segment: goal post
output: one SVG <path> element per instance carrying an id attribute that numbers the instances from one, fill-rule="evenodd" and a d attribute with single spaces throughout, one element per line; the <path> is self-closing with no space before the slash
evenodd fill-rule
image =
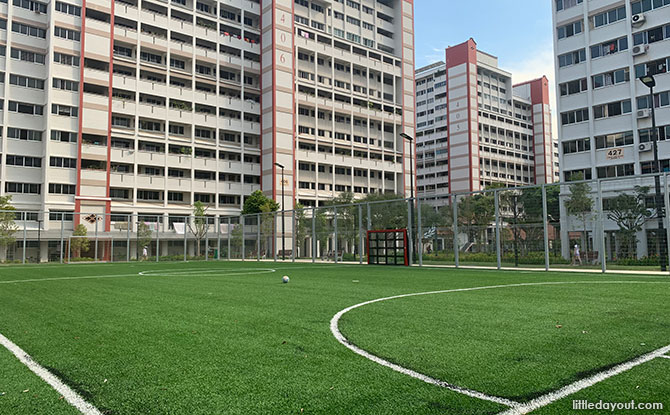
<path id="1" fill-rule="evenodd" d="M 375 265 L 392 265 L 409 266 L 408 253 L 408 236 L 407 229 L 393 229 L 389 230 L 367 230 L 367 252 L 368 264 Z"/>

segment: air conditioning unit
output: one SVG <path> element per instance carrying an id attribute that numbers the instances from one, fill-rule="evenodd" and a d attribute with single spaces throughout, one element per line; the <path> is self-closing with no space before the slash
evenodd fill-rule
<path id="1" fill-rule="evenodd" d="M 641 55 L 646 54 L 649 48 L 649 46 L 647 45 L 635 45 L 632 50 L 632 54 L 633 56 L 637 56 Z"/>
<path id="2" fill-rule="evenodd" d="M 641 13 L 632 16 L 631 21 L 633 27 L 637 27 L 641 26 L 645 23 L 646 19 L 645 15 Z"/>
<path id="3" fill-rule="evenodd" d="M 638 148 L 639 152 L 647 152 L 652 151 L 653 147 L 653 143 L 649 142 L 645 142 L 647 143 L 642 143 L 638 145 Z"/>
<path id="4" fill-rule="evenodd" d="M 651 115 L 651 110 L 649 109 L 641 109 L 637 111 L 637 118 L 640 119 L 645 118 L 649 118 Z"/>

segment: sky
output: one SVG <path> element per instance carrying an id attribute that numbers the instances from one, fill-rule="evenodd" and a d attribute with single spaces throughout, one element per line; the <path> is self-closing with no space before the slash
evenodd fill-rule
<path id="1" fill-rule="evenodd" d="M 446 47 L 462 43 L 471 37 L 476 41 L 478 49 L 498 57 L 501 68 L 512 73 L 514 84 L 546 75 L 550 80 L 554 134 L 556 134 L 556 118 L 555 79 L 554 75 L 551 1 L 547 0 L 415 0 L 415 55 L 417 68 L 439 61 L 444 61 Z"/>

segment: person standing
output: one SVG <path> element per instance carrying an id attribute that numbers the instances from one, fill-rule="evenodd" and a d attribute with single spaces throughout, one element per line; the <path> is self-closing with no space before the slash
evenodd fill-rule
<path id="1" fill-rule="evenodd" d="M 147 260 L 148 258 L 148 251 L 147 246 L 144 246 L 143 249 L 143 254 L 142 252 L 143 260 Z"/>
<path id="2" fill-rule="evenodd" d="M 575 244 L 574 246 L 573 261 L 573 265 L 576 265 L 578 261 L 579 265 L 583 265 L 582 262 L 580 254 L 580 248 L 578 244 Z"/>

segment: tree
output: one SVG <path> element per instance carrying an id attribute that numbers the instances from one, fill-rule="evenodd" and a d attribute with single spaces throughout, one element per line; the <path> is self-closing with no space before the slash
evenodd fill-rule
<path id="1" fill-rule="evenodd" d="M 85 225 L 79 224 L 74 228 L 73 234 L 76 238 L 71 238 L 71 246 L 73 255 L 76 259 L 80 257 L 82 251 L 88 251 L 90 243 L 89 239 L 86 237 L 87 233 L 87 229 Z"/>
<path id="2" fill-rule="evenodd" d="M 508 223 L 511 222 L 511 230 L 512 235 L 515 266 L 519 266 L 519 247 L 521 235 L 521 228 L 519 225 L 525 222 L 526 214 L 521 196 L 521 192 L 517 190 L 507 190 L 498 193 L 500 210 L 504 211 Z"/>
<path id="3" fill-rule="evenodd" d="M 621 244 L 625 248 L 622 252 L 622 257 L 630 257 L 635 251 L 635 245 L 637 242 L 636 234 L 642 231 L 645 224 L 656 216 L 655 212 L 647 206 L 649 187 L 645 186 L 635 186 L 634 190 L 634 194 L 623 193 L 608 201 L 608 218 L 616 223 L 619 227 L 618 235 L 620 236 Z"/>
<path id="4" fill-rule="evenodd" d="M 468 243 L 473 245 L 478 244 L 480 249 L 483 244 L 483 236 L 485 231 L 495 219 L 495 213 L 494 192 L 487 192 L 485 193 L 480 193 L 460 197 L 458 201 L 458 216 L 457 216 L 459 228 L 463 226 L 468 239 Z"/>
<path id="5" fill-rule="evenodd" d="M 189 229 L 196 239 L 196 256 L 200 255 L 201 249 L 201 242 L 209 230 L 209 221 L 206 215 L 208 208 L 202 201 L 196 201 L 193 206 L 193 220 L 188 222 Z"/>
<path id="6" fill-rule="evenodd" d="M 590 195 L 592 191 L 590 184 L 585 182 L 577 182 L 579 183 L 574 183 L 569 186 L 570 196 L 565 202 L 565 207 L 568 214 L 577 217 L 582 223 L 582 243 L 584 255 L 588 259 L 588 232 L 586 223 L 588 219 L 593 212 L 594 202 Z M 581 175 L 573 176 L 574 179 L 579 181 L 583 179 Z"/>
<path id="7" fill-rule="evenodd" d="M 311 219 L 306 217 L 305 211 L 306 211 L 305 207 L 301 204 L 297 203 L 294 208 L 295 220 L 294 238 L 296 239 L 296 244 L 295 244 L 298 248 L 298 252 L 295 253 L 296 257 L 300 256 L 304 256 L 303 248 L 305 247 L 304 242 L 311 233 Z"/>
<path id="8" fill-rule="evenodd" d="M 358 206 L 353 205 L 355 197 L 353 193 L 349 192 L 344 192 L 327 202 L 324 207 L 338 206 L 332 211 L 337 213 L 337 244 L 338 250 L 345 251 L 348 245 L 356 248 L 355 242 L 357 234 L 356 229 L 357 225 L 356 221 L 358 217 Z M 333 219 L 333 229 L 335 225 L 335 221 Z"/>
<path id="9" fill-rule="evenodd" d="M 245 199 L 244 204 L 242 211 L 242 215 L 262 213 L 264 212 L 263 206 L 268 205 L 265 209 L 266 212 L 273 212 L 279 210 L 279 204 L 275 201 L 269 198 L 260 190 L 257 190 Z"/>
<path id="10" fill-rule="evenodd" d="M 371 230 L 396 229 L 403 229 L 408 227 L 408 213 L 407 202 L 400 196 L 393 193 L 374 193 L 368 195 L 360 201 L 361 203 L 372 202 L 388 202 L 386 203 L 375 203 L 370 205 L 371 215 L 370 213 Z M 367 207 L 363 206 L 364 224 L 367 220 Z"/>
<path id="11" fill-rule="evenodd" d="M 146 246 L 148 247 L 152 240 L 152 231 L 147 223 L 143 222 L 138 222 L 137 229 L 137 239 L 138 257 L 140 250 Z"/>
<path id="12" fill-rule="evenodd" d="M 17 232 L 18 228 L 14 221 L 15 217 L 15 207 L 11 205 L 12 195 L 7 196 L 0 196 L 0 260 L 2 261 L 6 260 L 8 246 L 15 242 L 14 234 Z"/>

